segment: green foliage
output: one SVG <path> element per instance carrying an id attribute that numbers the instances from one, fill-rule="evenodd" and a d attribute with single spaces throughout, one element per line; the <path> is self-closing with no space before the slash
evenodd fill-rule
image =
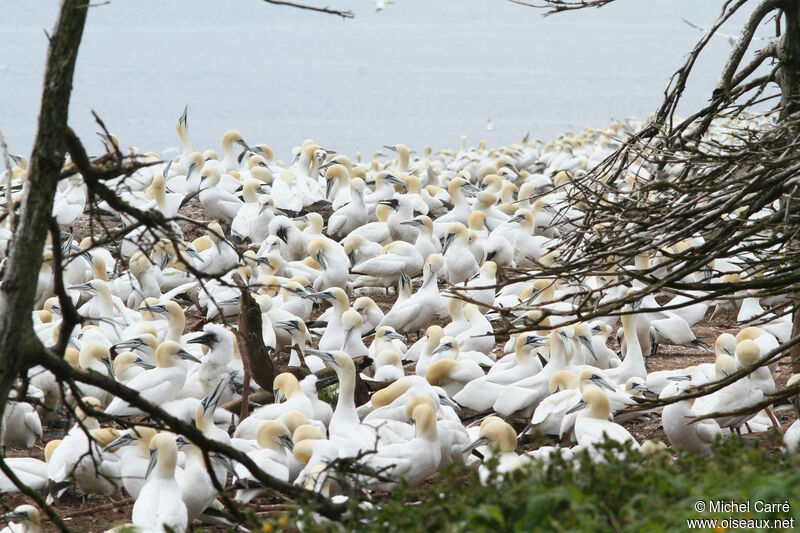
<path id="1" fill-rule="evenodd" d="M 555 457 L 547 464 L 536 462 L 505 476 L 494 476 L 495 481 L 483 486 L 478 479 L 477 469 L 449 468 L 434 480 L 415 489 L 400 488 L 385 499 L 376 498 L 371 505 L 352 504 L 341 525 L 312 519 L 305 506 L 303 531 L 331 531 L 338 530 L 387 533 L 425 530 L 442 532 L 507 531 L 685 531 L 688 519 L 770 519 L 800 516 L 800 476 L 796 458 L 777 455 L 753 445 L 731 439 L 721 445 L 710 458 L 685 455 L 674 461 L 666 454 L 645 460 L 638 452 L 609 445 L 605 451 L 605 462 L 595 463 L 582 452 L 574 462 Z M 750 502 L 750 511 L 714 512 L 707 507 L 711 501 Z M 756 512 L 756 500 L 790 505 L 789 511 Z M 695 509 L 699 499 L 707 504 L 704 513 Z"/>
<path id="2" fill-rule="evenodd" d="M 334 384 L 327 387 L 320 391 L 318 396 L 320 400 L 324 401 L 331 405 L 335 407 L 339 395 L 339 391 L 338 384 Z"/>

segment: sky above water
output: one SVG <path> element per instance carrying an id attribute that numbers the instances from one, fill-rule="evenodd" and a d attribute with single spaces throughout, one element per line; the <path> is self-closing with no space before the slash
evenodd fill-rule
<path id="1" fill-rule="evenodd" d="M 184 106 L 189 105 L 189 123 L 194 149 L 220 149 L 220 138 L 227 129 L 239 129 L 250 143 L 268 143 L 280 158 L 288 159 L 292 147 L 311 137 L 324 147 L 351 154 L 358 150 L 368 154 L 386 144 L 402 142 L 415 149 L 457 147 L 463 133 L 472 145 L 485 138 L 492 146 L 508 143 L 526 133 L 547 140 L 566 130 L 603 126 L 616 119 L 643 118 L 657 107 L 669 77 L 702 34 L 681 21 L 683 17 L 705 28 L 720 14 L 721 2 L 713 0 L 620 0 L 602 9 L 543 17 L 541 11 L 498 0 L 397 0 L 378 13 L 370 0 L 329 1 L 322 4 L 354 10 L 356 18 L 352 20 L 270 5 L 259 0 L 112 0 L 109 4 L 91 8 L 77 63 L 69 122 L 96 153 L 101 150 L 90 110 L 95 110 L 124 145 L 174 156 L 180 146 L 174 125 Z M 35 135 L 47 43 L 44 31 L 52 28 L 60 4 L 51 0 L 19 0 L 0 2 L 0 126 L 12 153 L 28 154 Z M 705 104 L 731 47 L 726 38 L 714 38 L 690 81 L 683 108 L 684 112 Z M 721 31 L 736 35 L 746 10 Z M 486 131 L 490 117 L 494 130 Z"/>

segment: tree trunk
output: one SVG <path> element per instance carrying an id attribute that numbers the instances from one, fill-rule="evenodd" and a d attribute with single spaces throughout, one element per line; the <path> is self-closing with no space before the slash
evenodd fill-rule
<path id="1" fill-rule="evenodd" d="M 781 90 L 781 107 L 780 116 L 782 120 L 798 120 L 797 114 L 800 110 L 800 8 L 796 1 L 787 1 L 782 8 L 785 22 L 785 30 L 779 41 L 778 55 L 780 63 L 780 67 L 777 73 L 777 80 Z M 792 296 L 792 302 L 795 307 L 793 314 L 792 338 L 800 335 L 800 293 L 796 292 Z M 796 226 L 800 225 L 800 200 L 794 194 L 789 197 L 789 208 L 790 216 L 795 219 L 792 225 Z M 796 373 L 800 372 L 800 344 L 796 344 L 790 348 L 790 356 L 792 372 Z M 797 130 L 797 125 L 789 129 L 794 134 Z"/>
<path id="2" fill-rule="evenodd" d="M 780 63 L 780 67 L 776 77 L 781 90 L 781 118 L 786 119 L 800 112 L 800 7 L 795 0 L 791 0 L 784 3 L 782 8 L 785 22 L 785 33 L 780 37 L 778 55 Z"/>
<path id="3" fill-rule="evenodd" d="M 33 331 L 31 313 L 33 309 L 38 277 L 56 189 L 65 155 L 65 135 L 74 68 L 88 9 L 88 0 L 64 0 L 49 45 L 37 135 L 31 156 L 29 178 L 24 191 L 17 227 L 11 242 L 0 289 L 0 416 L 5 405 L 6 399 L 16 377 L 31 364 L 31 353 L 41 346 Z"/>

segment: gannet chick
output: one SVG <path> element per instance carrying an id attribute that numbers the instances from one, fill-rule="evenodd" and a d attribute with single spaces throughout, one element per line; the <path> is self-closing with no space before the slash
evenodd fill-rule
<path id="1" fill-rule="evenodd" d="M 234 369 L 229 366 L 233 358 L 234 352 L 234 338 L 232 333 L 223 326 L 215 324 L 207 324 L 204 328 L 204 334 L 187 341 L 192 344 L 201 344 L 208 347 L 209 351 L 202 359 L 198 375 L 203 394 L 210 394 L 221 380 L 226 384 L 221 399 L 222 403 L 226 403 L 240 397 L 242 392 L 244 375 L 242 369 Z"/>

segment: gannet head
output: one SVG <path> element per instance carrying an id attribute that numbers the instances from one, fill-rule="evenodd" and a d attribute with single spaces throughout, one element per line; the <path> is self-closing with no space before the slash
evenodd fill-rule
<path id="1" fill-rule="evenodd" d="M 750 366 L 758 361 L 760 357 L 760 348 L 758 344 L 752 340 L 746 339 L 737 344 L 735 351 L 736 357 L 741 365 L 744 367 Z"/>
<path id="2" fill-rule="evenodd" d="M 568 389 L 577 389 L 579 382 L 579 377 L 573 372 L 569 370 L 562 370 L 555 373 L 551 378 L 549 382 L 549 389 L 551 394 Z"/>
<path id="3" fill-rule="evenodd" d="M 459 348 L 459 343 L 454 337 L 450 336 L 445 336 L 440 339 L 438 347 L 433 351 L 433 354 L 449 354 L 442 357 L 449 356 L 457 359 Z M 454 352 L 451 355 L 450 352 Z"/>
<path id="4" fill-rule="evenodd" d="M 716 339 L 715 344 L 715 354 L 724 353 L 731 356 L 735 354 L 737 346 L 737 341 L 735 337 L 729 333 L 723 333 Z"/>
<path id="5" fill-rule="evenodd" d="M 751 340 L 755 340 L 766 333 L 762 328 L 756 327 L 751 326 L 743 329 L 736 335 L 735 339 L 737 343 L 741 342 L 748 339 Z"/>
<path id="6" fill-rule="evenodd" d="M 92 364 L 97 361 L 103 364 L 108 370 L 109 374 L 113 376 L 113 369 L 111 361 L 109 348 L 99 342 L 93 341 L 83 345 L 79 353 L 79 366 L 85 369 L 89 369 Z"/>
<path id="7" fill-rule="evenodd" d="M 176 342 L 167 340 L 161 343 L 156 350 L 155 354 L 156 358 L 156 363 L 158 367 L 168 367 L 173 366 L 178 363 L 181 359 L 200 363 L 201 361 L 191 354 L 181 348 L 181 346 Z"/>
<path id="8" fill-rule="evenodd" d="M 602 376 L 596 372 L 594 368 L 588 366 L 583 368 L 578 379 L 578 385 L 582 391 L 587 390 L 593 385 L 597 388 L 603 388 L 610 391 L 615 391 L 614 386 L 609 383 Z"/>
<path id="9" fill-rule="evenodd" d="M 296 377 L 292 374 L 288 372 L 284 372 L 275 377 L 273 384 L 274 403 L 279 403 L 294 396 L 296 394 L 301 391 L 299 383 Z"/>
<path id="10" fill-rule="evenodd" d="M 454 359 L 448 358 L 443 358 L 431 363 L 427 369 L 425 375 L 426 380 L 432 385 L 438 385 L 443 380 L 449 378 L 452 372 L 460 366 L 460 362 Z"/>
<path id="11" fill-rule="evenodd" d="M 486 229 L 486 216 L 483 211 L 475 210 L 477 211 L 472 211 L 468 217 L 468 226 L 470 230 L 477 231 L 481 230 Z"/>
<path id="12" fill-rule="evenodd" d="M 582 393 L 582 400 L 566 413 L 571 413 L 589 406 L 588 416 L 592 418 L 603 420 L 608 419 L 610 411 L 609 402 L 607 395 L 601 388 L 591 388 Z"/>
<path id="13" fill-rule="evenodd" d="M 214 187 L 219 184 L 221 177 L 219 169 L 215 166 L 209 166 L 203 168 L 201 172 L 200 189 Z"/>
<path id="14" fill-rule="evenodd" d="M 291 438 L 291 434 L 289 430 L 283 422 L 276 420 L 267 420 L 262 422 L 257 431 L 257 441 L 260 447 L 266 449 L 280 450 L 282 448 L 286 448 L 291 451 L 294 444 Z"/>
<path id="15" fill-rule="evenodd" d="M 39 531 L 41 527 L 41 519 L 39 511 L 36 507 L 27 504 L 18 506 L 11 512 L 2 517 L 10 521 L 18 521 L 24 523 L 23 528 L 19 531 Z"/>
<path id="16" fill-rule="evenodd" d="M 233 148 L 234 143 L 239 145 L 248 150 L 252 151 L 245 141 L 241 133 L 236 130 L 229 130 L 223 135 L 222 140 L 222 145 L 225 152 L 230 152 Z"/>

